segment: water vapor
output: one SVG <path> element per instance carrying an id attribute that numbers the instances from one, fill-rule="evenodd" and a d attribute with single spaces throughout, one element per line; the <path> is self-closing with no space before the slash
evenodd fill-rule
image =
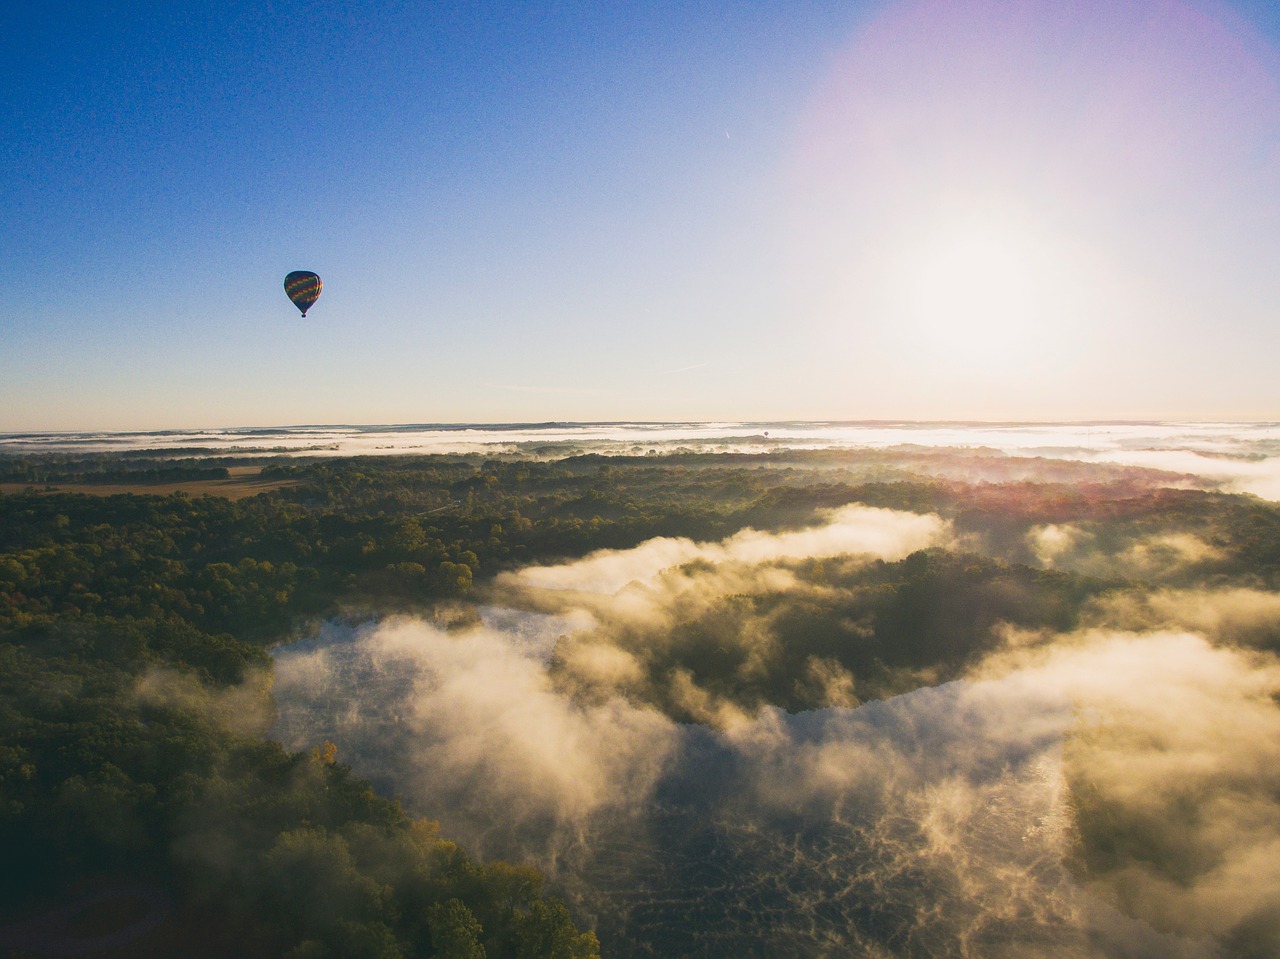
<path id="1" fill-rule="evenodd" d="M 1115 589 L 1082 597 L 1079 625 L 1060 629 L 995 620 L 949 683 L 920 672 L 913 692 L 860 704 L 861 675 L 844 664 L 842 646 L 796 659 L 794 622 L 836 631 L 843 644 L 872 643 L 876 624 L 857 620 L 859 604 L 903 585 L 915 611 L 944 610 L 942 630 L 912 618 L 903 639 L 927 634 L 943 645 L 960 626 L 949 610 L 1021 610 L 1058 601 L 1058 593 L 1025 593 L 1024 583 L 1058 582 L 1050 571 L 1019 581 L 1007 566 L 920 549 L 954 542 L 950 526 L 937 517 L 849 506 L 812 529 L 773 534 L 748 531 L 718 543 L 666 539 L 510 574 L 493 587 L 506 609 L 481 608 L 482 625 L 452 632 L 423 621 L 402 619 L 328 631 L 277 656 L 278 736 L 296 749 L 329 737 L 363 773 L 484 855 L 518 856 L 539 862 L 616 957 L 884 957 L 1228 959 L 1280 955 L 1280 661 L 1270 651 L 1280 630 L 1280 599 L 1257 589 Z M 1091 528 L 1040 526 L 1028 540 L 1045 566 L 1168 574 L 1214 560 L 1214 549 L 1189 533 L 1102 543 Z M 775 704 L 802 686 L 820 707 L 787 713 Z M 744 700 L 734 688 L 767 689 L 759 700 Z M 794 686 L 766 687 L 781 674 Z"/>
<path id="2" fill-rule="evenodd" d="M 334 735 L 361 770 L 389 776 L 408 803 L 491 852 L 534 854 L 621 956 L 730 954 L 811 957 L 852 950 L 880 956 L 1037 956 L 1211 957 L 1275 954 L 1280 840 L 1280 665 L 1256 651 L 1221 648 L 1192 633 L 1088 631 L 1030 645 L 1012 642 L 964 680 L 851 709 L 834 707 L 791 716 L 772 707 L 721 730 L 679 725 L 620 696 L 586 706 L 556 687 L 543 658 L 505 646 L 495 630 L 450 635 L 422 622 L 398 621 L 360 630 L 335 645 L 281 657 L 281 696 L 298 702 L 321 674 L 318 664 L 341 648 L 349 657 L 345 682 L 369 702 L 383 683 L 374 723 L 326 715 L 309 736 Z M 689 935 L 684 949 L 671 947 L 679 926 Z"/>
<path id="3" fill-rule="evenodd" d="M 817 650 L 802 654 L 787 645 L 782 617 L 806 598 L 826 617 L 852 593 L 804 570 L 805 565 L 830 560 L 846 570 L 899 560 L 916 551 L 953 541 L 951 525 L 937 516 L 852 505 L 824 513 L 824 523 L 800 530 L 772 533 L 749 529 L 714 543 L 665 538 L 650 540 L 631 550 L 604 550 L 567 564 L 527 568 L 498 578 L 495 589 L 500 601 L 574 616 L 591 626 L 563 635 L 556 647 L 555 676 L 559 686 L 586 700 L 605 701 L 619 695 L 658 705 L 679 718 L 724 728 L 750 719 L 758 705 L 771 701 L 771 685 L 791 686 L 791 699 L 813 706 L 853 705 L 859 702 L 854 677 L 838 659 Z M 731 678 L 731 689 L 716 680 Z M 803 662 L 782 663 L 801 655 Z"/>
<path id="4" fill-rule="evenodd" d="M 527 856 L 549 863 L 579 836 L 594 815 L 625 810 L 650 794 L 674 744 L 674 724 L 657 712 L 616 698 L 587 706 L 556 694 L 537 646 L 513 644 L 507 636 L 486 626 L 459 634 L 419 621 L 401 618 L 359 630 L 335 642 L 336 630 L 314 647 L 289 650 L 277 659 L 277 690 L 281 698 L 311 703 L 311 713 L 276 730 L 293 749 L 327 737 L 360 757 L 361 772 L 415 798 L 455 836 L 480 853 Z M 321 718 L 323 730 L 310 724 Z"/>
<path id="5" fill-rule="evenodd" d="M 249 673 L 241 684 L 216 689 L 206 686 L 190 673 L 153 665 L 138 678 L 133 692 L 140 704 L 176 710 L 197 717 L 210 724 L 244 736 L 261 736 L 271 726 L 274 716 L 269 693 L 271 686 L 271 675 L 258 671 Z"/>
<path id="6" fill-rule="evenodd" d="M 1204 635 L 1219 644 L 1248 646 L 1280 652 L 1280 594 L 1252 588 L 1170 589 L 1147 590 L 1135 589 L 1108 593 L 1088 603 L 1083 614 L 1086 623 L 1096 626 L 1110 625 L 1132 631 L 1181 629 Z"/>
<path id="7" fill-rule="evenodd" d="M 1086 889 L 1157 929 L 1229 945 L 1232 955 L 1273 955 L 1280 951 L 1280 778 L 1280 662 L 1251 650 L 1214 647 L 1204 637 L 1190 633 L 1121 634 L 1090 632 L 1032 651 L 1014 649 L 989 661 L 984 670 L 1000 685 L 1069 703 L 1075 713 L 1065 744 L 1064 771 L 1070 786 L 1079 844 L 1072 851 L 1073 864 Z"/>
<path id="8" fill-rule="evenodd" d="M 1027 533 L 1027 543 L 1034 558 L 1046 568 L 1063 569 L 1105 578 L 1116 577 L 1146 579 L 1176 576 L 1225 558 L 1224 552 L 1190 532 L 1179 531 L 1137 536 L 1113 543 L 1114 531 L 1108 529 L 1105 541 L 1100 541 L 1097 533 L 1073 523 L 1039 525 Z"/>
<path id="9" fill-rule="evenodd" d="M 712 563 L 734 562 L 757 565 L 784 560 L 821 558 L 847 554 L 865 555 L 887 560 L 899 559 L 916 550 L 945 543 L 950 537 L 949 525 L 939 517 L 854 505 L 826 512 L 824 524 L 795 531 L 775 533 L 746 529 L 718 543 L 697 542 L 682 538 L 656 538 L 630 550 L 599 550 L 579 561 L 553 566 L 529 567 L 501 578 L 499 583 L 517 587 L 568 590 L 614 595 L 631 583 L 647 583 L 668 569 L 696 562 Z"/>

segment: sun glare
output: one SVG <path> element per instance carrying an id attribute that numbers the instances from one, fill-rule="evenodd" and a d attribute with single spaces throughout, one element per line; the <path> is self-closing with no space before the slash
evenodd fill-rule
<path id="1" fill-rule="evenodd" d="M 945 326 L 955 320 L 966 324 L 978 335 L 1000 331 L 1016 323 L 1034 307 L 1032 274 L 1038 269 L 1032 255 L 1006 237 L 967 232 L 946 238 L 921 259 L 916 289 L 907 292 L 924 323 L 936 319 Z"/>
<path id="2" fill-rule="evenodd" d="M 812 325 L 814 354 L 834 371 L 831 394 L 847 404 L 931 416 L 1074 416 L 1104 399 L 1116 413 L 1188 403 L 1187 377 L 1202 364 L 1274 333 L 1274 217 L 1269 198 L 1280 169 L 1273 150 L 1280 99 L 1265 63 L 1254 60 L 1252 44 L 1187 0 L 990 3 L 983 0 L 894 0 L 865 22 L 816 90 L 800 125 L 792 164 L 787 260 L 795 313 Z M 1240 369 L 1259 370 L 1254 357 L 1239 353 Z"/>
<path id="3" fill-rule="evenodd" d="M 1066 243 L 1034 225 L 997 212 L 959 213 L 944 210 L 893 244 L 879 297 L 881 320 L 891 337 L 918 357 L 931 357 L 944 363 L 963 363 L 976 372 L 1006 369 L 1009 364 L 1030 364 L 1061 347 L 1063 329 L 1083 307 L 1068 281 L 1070 256 Z"/>

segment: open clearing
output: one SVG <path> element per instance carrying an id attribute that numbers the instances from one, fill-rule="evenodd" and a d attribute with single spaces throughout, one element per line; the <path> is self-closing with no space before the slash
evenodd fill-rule
<path id="1" fill-rule="evenodd" d="M 192 496 L 211 495 L 236 500 L 272 490 L 297 485 L 297 480 L 261 478 L 262 466 L 229 466 L 229 476 L 224 479 L 209 480 L 205 479 L 175 482 L 105 484 L 95 483 L 59 483 L 38 485 L 27 483 L 0 483 L 0 492 L 13 493 L 31 489 L 50 492 L 75 492 L 101 496 L 124 494 L 147 495 L 166 495 L 178 492 L 185 492 Z"/>

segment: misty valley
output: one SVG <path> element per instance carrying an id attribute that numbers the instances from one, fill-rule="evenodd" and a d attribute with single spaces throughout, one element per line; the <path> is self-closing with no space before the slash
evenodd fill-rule
<path id="1" fill-rule="evenodd" d="M 0 454 L 0 882 L 0 955 L 387 957 L 673 957 L 1263 957 L 1280 951 L 1280 506 L 1199 474 L 966 447 L 602 453 L 531 446 L 491 455 L 251 456 L 194 450 Z"/>

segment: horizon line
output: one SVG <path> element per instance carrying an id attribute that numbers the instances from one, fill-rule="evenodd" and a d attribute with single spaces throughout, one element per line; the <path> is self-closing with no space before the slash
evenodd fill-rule
<path id="1" fill-rule="evenodd" d="M 1190 418 L 1135 418 L 1039 419 L 991 419 L 887 418 L 853 419 L 798 418 L 784 419 L 657 419 L 506 421 L 463 421 L 363 423 L 346 422 L 139 428 L 76 428 L 0 430 L 0 438 L 15 439 L 49 436 L 73 436 L 96 435 L 135 436 L 179 435 L 206 433 L 236 433 L 259 434 L 308 430 L 409 431 L 413 430 L 522 429 L 559 429 L 613 427 L 829 427 L 833 426 L 866 427 L 904 426 L 909 427 L 963 427 L 1106 426 L 1209 425 L 1280 425 L 1280 419 Z"/>

